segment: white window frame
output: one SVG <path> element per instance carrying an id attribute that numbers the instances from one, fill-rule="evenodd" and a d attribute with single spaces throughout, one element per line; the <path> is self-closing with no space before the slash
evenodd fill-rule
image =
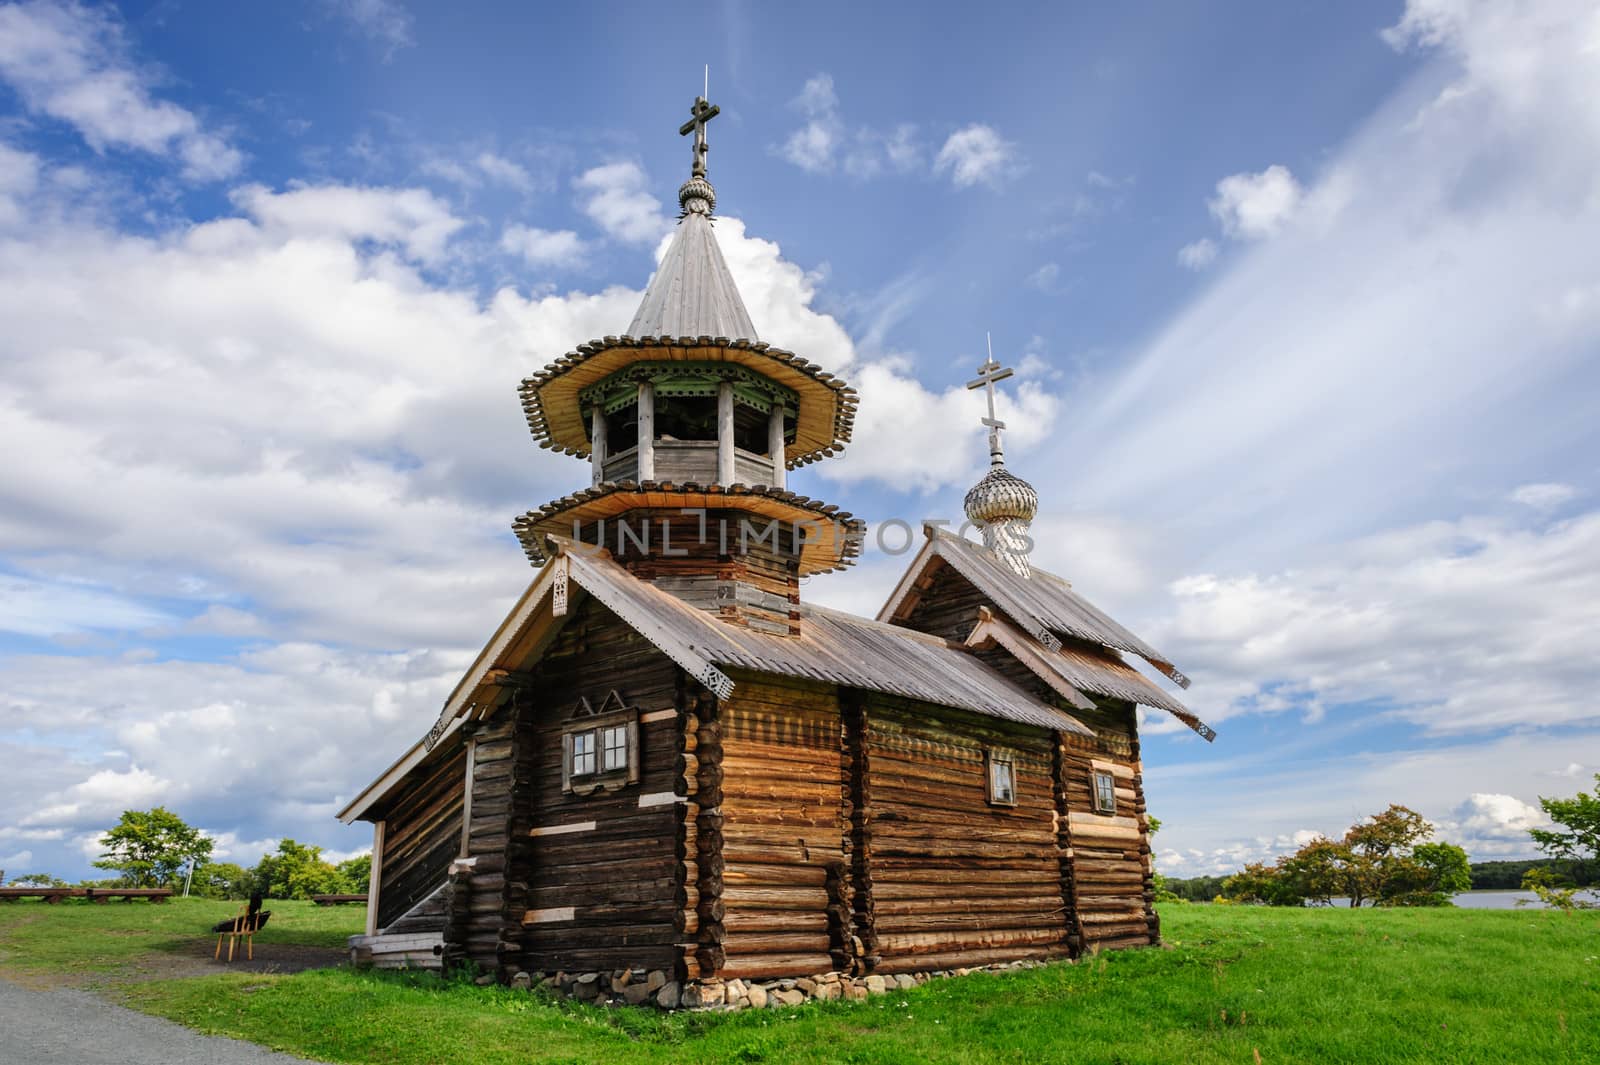
<path id="1" fill-rule="evenodd" d="M 1114 816 L 1116 812 L 1115 775 L 1110 769 L 1091 768 L 1091 796 L 1094 812 L 1108 816 Z M 1107 796 L 1101 792 L 1103 783 L 1109 795 L 1109 805 L 1103 801 Z"/>
<path id="2" fill-rule="evenodd" d="M 569 794 L 588 794 L 601 789 L 618 789 L 638 782 L 640 777 L 640 761 L 637 708 L 629 708 L 609 713 L 576 717 L 563 734 L 562 791 Z M 622 734 L 622 745 L 606 748 L 607 735 L 614 737 L 619 730 Z M 607 765 L 607 756 L 613 752 L 620 753 L 621 763 Z M 588 771 L 580 771 L 580 758 L 588 764 Z"/>
<path id="3" fill-rule="evenodd" d="M 986 797 L 989 805 L 1008 807 L 1015 807 L 1017 803 L 1018 779 L 1015 754 L 1009 750 L 999 749 L 986 749 L 984 764 Z M 1010 786 L 1009 795 L 1001 794 L 996 785 L 996 772 L 1002 765 L 1006 768 Z"/>

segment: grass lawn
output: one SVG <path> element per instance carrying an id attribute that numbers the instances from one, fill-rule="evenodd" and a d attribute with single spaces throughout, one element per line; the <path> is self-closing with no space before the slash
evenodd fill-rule
<path id="1" fill-rule="evenodd" d="M 233 1035 L 312 1058 L 341 1063 L 528 1062 L 1025 1062 L 1210 1063 L 1303 1063 L 1600 1062 L 1600 914 L 1448 910 L 1360 911 L 1167 906 L 1162 919 L 1172 950 L 1129 951 L 1035 970 L 945 980 L 857 1004 L 813 1004 L 786 1011 L 672 1015 L 551 1003 L 532 995 L 413 975 L 326 970 L 287 976 L 231 975 L 124 985 L 119 992 L 133 1006 L 209 1032 Z M 20 932 L 6 907 L 0 907 L 0 972 L 17 963 Z M 79 919 L 62 905 L 38 924 Z M 286 928 L 284 934 L 325 935 L 329 932 Z M 334 922 L 339 912 L 307 917 Z"/>
<path id="2" fill-rule="evenodd" d="M 242 903 L 179 897 L 161 905 L 147 901 L 95 903 L 76 899 L 50 905 L 34 900 L 0 901 L 0 974 L 62 978 L 50 982 L 71 982 L 74 977 L 91 981 L 98 975 L 117 976 L 149 956 L 210 951 L 216 938 L 203 930 L 237 913 Z M 271 900 L 266 907 L 274 913 L 267 926 L 255 937 L 258 956 L 269 955 L 273 947 L 345 948 L 348 936 L 362 931 L 365 910 L 359 906 L 319 907 L 309 902 Z"/>

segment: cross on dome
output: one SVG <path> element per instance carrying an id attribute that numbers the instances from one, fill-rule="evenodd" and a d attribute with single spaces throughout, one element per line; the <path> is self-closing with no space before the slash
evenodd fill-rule
<path id="1" fill-rule="evenodd" d="M 706 135 L 706 124 L 720 113 L 721 108 L 708 102 L 709 67 L 707 68 L 705 92 L 696 98 L 690 109 L 691 119 L 679 128 L 680 135 L 694 134 L 692 177 L 679 188 L 679 201 L 684 217 L 694 214 L 709 216 L 714 212 L 716 200 L 714 188 L 707 178 L 706 156 L 709 150 Z"/>
<path id="2" fill-rule="evenodd" d="M 1000 466 L 1004 463 L 1000 432 L 1006 428 L 1005 423 L 996 417 L 995 398 L 995 384 L 1013 375 L 1014 371 L 1003 366 L 994 359 L 990 334 L 986 333 L 987 359 L 979 368 L 979 376 L 967 384 L 968 391 L 982 387 L 986 390 L 988 416 L 980 422 L 989 428 L 991 466 Z"/>
<path id="3" fill-rule="evenodd" d="M 693 117 L 679 128 L 680 135 L 694 134 L 692 176 L 704 179 L 707 173 L 706 155 L 709 150 L 705 130 L 706 124 L 720 113 L 720 106 L 710 104 L 705 96 L 698 96 L 689 111 Z"/>

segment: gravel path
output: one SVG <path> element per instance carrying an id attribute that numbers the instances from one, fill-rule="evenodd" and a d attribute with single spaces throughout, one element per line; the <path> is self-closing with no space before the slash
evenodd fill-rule
<path id="1" fill-rule="evenodd" d="M 0 1062 L 18 1065 L 295 1065 L 306 1060 L 275 1053 L 249 1043 L 226 1038 L 201 1035 L 177 1024 L 116 1006 L 88 992 L 73 990 L 38 991 L 25 989 L 0 978 Z"/>

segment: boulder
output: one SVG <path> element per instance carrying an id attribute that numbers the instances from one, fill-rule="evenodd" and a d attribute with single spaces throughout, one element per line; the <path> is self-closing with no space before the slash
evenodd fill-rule
<path id="1" fill-rule="evenodd" d="M 882 975 L 874 974 L 866 977 L 864 982 L 866 990 L 871 994 L 876 995 L 885 993 L 887 990 L 887 984 L 885 979 Z"/>
<path id="2" fill-rule="evenodd" d="M 663 970 L 652 970 L 648 974 L 645 980 L 645 985 L 650 992 L 654 992 L 664 986 L 668 981 L 668 976 Z"/>
<path id="3" fill-rule="evenodd" d="M 776 1005 L 793 1006 L 802 1004 L 805 1000 L 805 995 L 797 989 L 781 989 L 771 994 L 769 1002 Z"/>
<path id="4" fill-rule="evenodd" d="M 511 978 L 509 982 L 509 987 L 514 990 L 530 990 L 533 985 L 532 978 L 530 974 L 524 971 L 518 971 Z"/>
<path id="5" fill-rule="evenodd" d="M 622 991 L 623 999 L 627 1004 L 636 1006 L 644 1003 L 650 999 L 651 989 L 644 983 L 630 982 Z"/>
<path id="6" fill-rule="evenodd" d="M 749 1004 L 753 1008 L 760 1008 L 765 1007 L 768 1003 L 768 993 L 766 989 L 758 985 L 752 985 L 748 987 L 746 994 Z"/>
<path id="7" fill-rule="evenodd" d="M 917 986 L 917 982 L 911 975 L 902 973 L 894 976 L 894 981 L 897 988 L 901 990 L 908 990 Z"/>
<path id="8" fill-rule="evenodd" d="M 670 981 L 659 988 L 655 996 L 655 1002 L 661 1008 L 670 1010 L 679 1008 L 682 989 L 681 985 L 675 981 Z"/>
<path id="9" fill-rule="evenodd" d="M 865 1001 L 869 996 L 865 987 L 855 983 L 851 983 L 843 986 L 843 994 L 844 1000 L 852 1002 Z"/>

